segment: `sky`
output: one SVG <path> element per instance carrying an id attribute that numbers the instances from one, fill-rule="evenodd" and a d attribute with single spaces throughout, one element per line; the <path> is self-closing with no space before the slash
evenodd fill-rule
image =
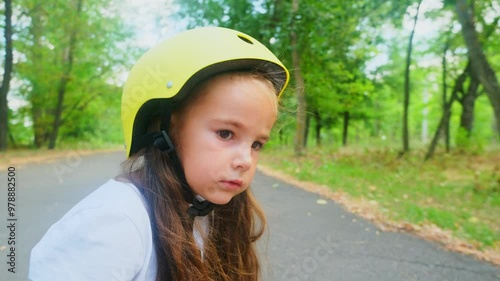
<path id="1" fill-rule="evenodd" d="M 137 46 L 145 48 L 150 48 L 165 39 L 176 33 L 186 29 L 186 23 L 181 21 L 172 19 L 177 9 L 172 2 L 174 0 L 125 0 L 123 3 L 123 16 L 125 20 L 136 28 L 137 34 Z M 420 14 L 414 37 L 414 45 L 417 46 L 425 47 L 425 42 L 433 40 L 437 35 L 439 30 L 444 29 L 449 20 L 432 20 L 425 17 L 424 13 L 434 10 L 442 8 L 442 1 L 430 0 L 423 0 L 420 9 Z M 385 36 L 388 41 L 395 38 L 399 40 L 403 36 L 410 34 L 416 9 L 416 5 L 409 9 L 409 13 L 402 22 L 403 31 L 398 31 L 392 28 L 386 28 Z M 373 71 L 375 68 L 388 62 L 388 55 L 384 46 L 380 46 L 380 53 L 375 56 L 367 65 L 368 71 Z M 430 59 L 428 60 L 419 62 L 425 65 L 434 64 L 434 60 Z M 162 19 L 160 24 L 157 19 Z"/>
<path id="2" fill-rule="evenodd" d="M 135 27 L 137 36 L 137 43 L 139 47 L 150 48 L 158 43 L 174 34 L 186 29 L 184 21 L 174 20 L 172 16 L 174 15 L 178 8 L 174 5 L 172 0 L 126 0 L 122 2 L 122 16 L 127 23 Z"/>
<path id="3" fill-rule="evenodd" d="M 419 10 L 419 16 L 415 30 L 413 41 L 413 47 L 417 50 L 420 48 L 426 48 L 427 46 L 426 42 L 433 41 L 438 35 L 440 30 L 444 29 L 450 20 L 444 18 L 439 20 L 427 18 L 425 17 L 425 13 L 435 10 L 441 9 L 443 5 L 442 1 L 430 0 L 423 0 L 423 1 Z M 408 9 L 408 14 L 405 15 L 401 24 L 402 26 L 402 30 L 397 30 L 389 26 L 384 27 L 385 32 L 384 37 L 385 41 L 389 42 L 392 40 L 401 40 L 403 37 L 406 43 L 412 30 L 417 5 L 415 5 Z M 377 67 L 388 63 L 389 57 L 387 46 L 381 45 L 379 47 L 381 53 L 368 62 L 367 67 L 368 71 L 374 71 Z M 420 60 L 419 63 L 422 66 L 428 66 L 431 64 L 440 63 L 440 58 L 435 59 L 431 58 L 427 58 L 426 60 Z"/>

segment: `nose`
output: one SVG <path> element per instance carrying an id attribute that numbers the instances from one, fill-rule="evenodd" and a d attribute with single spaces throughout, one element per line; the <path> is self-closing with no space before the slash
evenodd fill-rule
<path id="1" fill-rule="evenodd" d="M 238 169 L 244 171 L 246 171 L 250 169 L 253 163 L 252 153 L 252 149 L 251 146 L 245 145 L 241 145 L 237 147 L 235 155 L 232 162 L 232 165 L 234 169 Z"/>

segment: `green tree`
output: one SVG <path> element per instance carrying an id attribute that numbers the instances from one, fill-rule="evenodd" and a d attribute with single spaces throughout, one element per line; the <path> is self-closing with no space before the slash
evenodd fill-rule
<path id="1" fill-rule="evenodd" d="M 466 0 L 456 0 L 455 6 L 457 15 L 462 28 L 463 37 L 468 50 L 468 55 L 470 59 L 472 74 L 484 87 L 493 109 L 496 120 L 497 129 L 496 127 L 497 134 L 500 131 L 500 85 L 493 69 L 484 52 L 477 32 L 475 28 L 474 9 L 474 2 L 468 4 Z"/>
<path id="2" fill-rule="evenodd" d="M 0 151 L 3 151 L 7 149 L 8 129 L 8 114 L 7 95 L 9 92 L 10 84 L 13 68 L 13 57 L 12 34 L 13 31 L 12 26 L 12 2 L 9 0 L 4 0 L 5 8 L 5 24 L 4 28 L 5 48 L 4 66 L 3 77 L 2 82 L 0 86 Z"/>
<path id="3" fill-rule="evenodd" d="M 75 4 L 74 1 L 70 1 L 68 9 L 72 16 L 69 20 L 69 41 L 64 49 L 64 54 L 61 62 L 63 70 L 58 84 L 57 93 L 57 102 L 54 114 L 54 119 L 51 132 L 50 134 L 48 148 L 53 149 L 55 148 L 56 142 L 61 124 L 61 117 L 63 109 L 64 98 L 70 78 L 72 74 L 74 57 L 77 37 L 79 29 L 79 23 L 82 11 L 83 0 L 77 0 Z M 74 8 L 75 12 L 71 13 Z M 75 7 L 70 7 L 74 5 Z"/>
<path id="4" fill-rule="evenodd" d="M 99 126 L 96 116 L 87 116 L 87 112 L 97 103 L 102 110 L 93 113 L 102 116 L 111 99 L 115 101 L 111 104 L 118 109 L 119 89 L 112 86 L 119 72 L 125 69 L 124 65 L 131 65 L 132 57 L 137 53 L 134 48 L 130 48 L 129 40 L 132 34 L 124 24 L 118 12 L 118 2 L 110 0 L 76 0 L 68 2 L 43 2 L 36 0 L 26 0 L 23 4 L 23 22 L 29 23 L 23 30 L 17 43 L 17 49 L 25 58 L 18 63 L 18 74 L 23 83 L 19 91 L 21 96 L 29 102 L 34 134 L 34 146 L 41 147 L 48 144 L 50 148 L 54 148 L 58 139 L 69 137 L 80 138 L 95 135 Z M 94 121 L 88 122 L 80 118 L 84 116 Z M 60 26 L 65 20 L 68 24 Z"/>
<path id="5" fill-rule="evenodd" d="M 301 67 L 302 62 L 300 54 L 301 50 L 301 47 L 298 42 L 303 37 L 299 34 L 297 21 L 301 21 L 301 15 L 298 14 L 300 2 L 299 0 L 292 0 L 291 17 L 290 45 L 292 58 L 292 64 L 295 81 L 295 89 L 297 101 L 296 124 L 296 131 L 294 144 L 296 157 L 303 154 L 303 150 L 305 146 L 306 126 L 306 111 L 307 105 L 306 101 L 304 80 Z"/>
<path id="6" fill-rule="evenodd" d="M 412 30 L 410 34 L 409 39 L 407 50 L 407 55 L 406 60 L 404 92 L 403 113 L 403 128 L 402 135 L 403 145 L 402 154 L 406 153 L 410 150 L 409 141 L 409 129 L 408 127 L 409 117 L 410 94 L 410 72 L 412 49 L 413 45 L 413 41 L 416 25 L 418 20 L 419 12 L 422 0 L 420 0 L 417 5 L 416 12 L 414 19 Z"/>

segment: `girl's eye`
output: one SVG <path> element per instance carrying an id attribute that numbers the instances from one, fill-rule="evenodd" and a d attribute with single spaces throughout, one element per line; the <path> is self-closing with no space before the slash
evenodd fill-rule
<path id="1" fill-rule="evenodd" d="M 218 136 L 223 139 L 226 140 L 230 140 L 232 138 L 233 134 L 231 131 L 227 130 L 221 130 L 217 131 Z"/>
<path id="2" fill-rule="evenodd" d="M 260 142 L 257 141 L 252 144 L 252 149 L 257 150 L 261 150 L 263 148 L 264 144 Z"/>

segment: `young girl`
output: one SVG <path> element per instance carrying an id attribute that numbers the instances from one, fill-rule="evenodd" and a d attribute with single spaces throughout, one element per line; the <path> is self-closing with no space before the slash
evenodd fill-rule
<path id="1" fill-rule="evenodd" d="M 122 99 L 122 118 L 128 159 L 124 163 L 123 174 L 106 183 L 80 202 L 49 230 L 32 251 L 29 276 L 30 280 L 106 280 L 258 280 L 260 271 L 255 244 L 262 234 L 266 225 L 264 214 L 248 188 L 255 172 L 259 151 L 267 141 L 277 116 L 277 100 L 287 84 L 289 77 L 287 69 L 265 46 L 249 36 L 235 30 L 211 27 L 186 31 L 160 44 L 143 55 L 132 69 L 124 88 Z"/>

